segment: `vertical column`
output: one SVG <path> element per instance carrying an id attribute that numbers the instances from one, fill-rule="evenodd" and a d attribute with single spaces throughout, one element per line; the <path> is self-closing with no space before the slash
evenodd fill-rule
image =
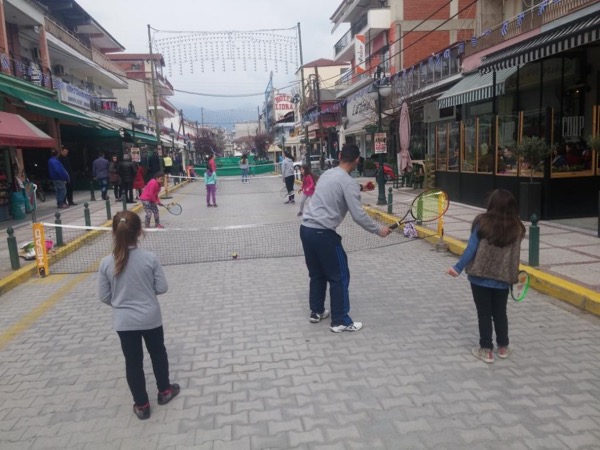
<path id="1" fill-rule="evenodd" d="M 11 67 L 9 55 L 8 42 L 4 9 L 4 0 L 0 0 L 0 60 L 0 71 L 3 73 L 11 74 Z"/>
<path id="2" fill-rule="evenodd" d="M 40 59 L 43 74 L 42 78 L 42 82 L 44 87 L 51 87 L 51 80 L 50 78 L 51 72 L 50 68 L 51 64 L 48 46 L 46 35 L 45 25 L 43 23 L 40 27 L 39 39 Z"/>

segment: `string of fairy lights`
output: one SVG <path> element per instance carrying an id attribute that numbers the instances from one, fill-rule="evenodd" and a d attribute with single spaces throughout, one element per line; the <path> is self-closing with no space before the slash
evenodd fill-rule
<path id="1" fill-rule="evenodd" d="M 262 71 L 288 74 L 295 71 L 299 65 L 299 39 L 297 27 L 283 29 L 270 29 L 251 31 L 170 31 L 153 29 L 153 46 L 163 57 L 168 74 L 172 77 L 174 72 L 182 75 L 189 73 L 255 71 Z"/>

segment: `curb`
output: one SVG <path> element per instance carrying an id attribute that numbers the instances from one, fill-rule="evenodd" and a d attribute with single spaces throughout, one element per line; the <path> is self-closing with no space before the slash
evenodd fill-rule
<path id="1" fill-rule="evenodd" d="M 600 317 L 600 293 L 576 284 L 558 276 L 547 273 L 542 270 L 524 264 L 520 264 L 520 269 L 526 271 L 530 277 L 530 287 L 538 291 L 554 298 L 568 303 L 580 309 Z M 449 251 L 458 256 L 462 255 L 467 245 L 466 243 L 458 239 L 444 235 L 443 241 L 448 245 Z M 368 205 L 363 205 L 368 214 L 385 222 L 391 223 L 399 220 L 401 218 L 381 211 Z M 434 245 L 438 243 L 441 238 L 438 234 L 431 234 L 431 230 L 416 226 L 419 237 Z"/>

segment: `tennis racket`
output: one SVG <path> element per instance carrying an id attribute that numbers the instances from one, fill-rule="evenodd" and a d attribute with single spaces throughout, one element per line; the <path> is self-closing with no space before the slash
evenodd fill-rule
<path id="1" fill-rule="evenodd" d="M 160 205 L 162 206 L 171 214 L 178 216 L 182 213 L 182 206 L 175 202 L 173 202 L 166 205 Z"/>
<path id="2" fill-rule="evenodd" d="M 528 273 L 524 271 L 520 271 L 518 275 L 518 282 L 510 287 L 511 297 L 517 302 L 523 301 L 528 291 L 530 280 Z"/>
<path id="3" fill-rule="evenodd" d="M 401 220 L 388 227 L 394 229 L 404 224 L 412 222 L 425 222 L 434 221 L 445 214 L 448 209 L 450 203 L 447 194 L 443 191 L 439 189 L 429 189 L 418 195 L 412 202 L 409 209 Z"/>

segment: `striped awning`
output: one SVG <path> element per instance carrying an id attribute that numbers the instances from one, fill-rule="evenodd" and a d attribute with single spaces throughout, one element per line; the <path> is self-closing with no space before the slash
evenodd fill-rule
<path id="1" fill-rule="evenodd" d="M 600 40 L 600 14 L 595 13 L 574 21 L 521 42 L 515 45 L 491 54 L 484 58 L 479 70 L 482 74 L 528 63 L 548 57 L 595 41 Z"/>
<path id="2" fill-rule="evenodd" d="M 438 108 L 444 108 L 462 104 L 466 104 L 488 99 L 494 97 L 493 86 L 493 72 L 481 75 L 477 72 L 467 76 L 443 94 L 438 99 Z M 496 72 L 496 96 L 505 94 L 505 81 L 518 70 L 516 66 L 511 68 L 500 70 Z"/>

